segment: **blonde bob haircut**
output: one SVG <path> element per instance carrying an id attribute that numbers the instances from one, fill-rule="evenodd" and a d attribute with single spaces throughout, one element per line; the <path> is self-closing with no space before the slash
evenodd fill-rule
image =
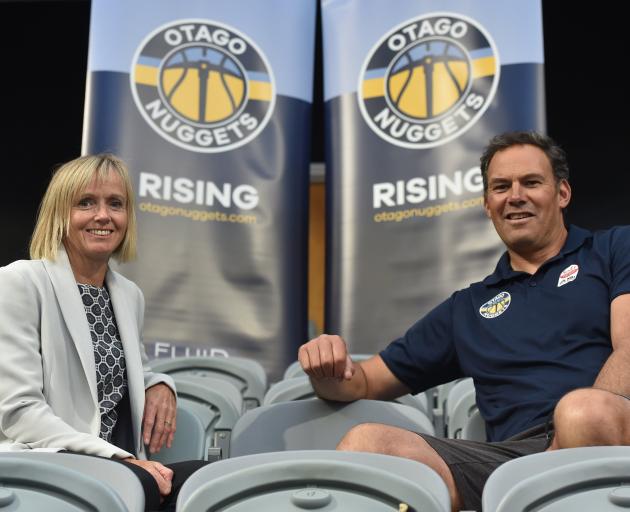
<path id="1" fill-rule="evenodd" d="M 113 253 L 113 257 L 120 262 L 130 261 L 136 257 L 137 237 L 133 189 L 126 164 L 119 158 L 111 154 L 100 154 L 79 157 L 60 166 L 54 173 L 40 205 L 35 227 L 30 244 L 30 259 L 44 259 L 55 260 L 60 245 L 69 232 L 71 209 L 81 194 L 95 177 L 100 181 L 106 180 L 110 172 L 115 172 L 121 177 L 126 195 L 126 207 L 128 219 L 127 229 L 123 240 Z"/>

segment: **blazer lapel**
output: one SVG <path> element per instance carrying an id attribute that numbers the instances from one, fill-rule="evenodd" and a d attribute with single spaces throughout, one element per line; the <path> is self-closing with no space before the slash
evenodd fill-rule
<path id="1" fill-rule="evenodd" d="M 42 260 L 49 276 L 64 320 L 76 349 L 79 355 L 92 397 L 98 409 L 98 402 L 96 384 L 96 373 L 92 341 L 84 307 L 78 289 L 65 249 L 59 248 L 56 261 Z"/>
<path id="2" fill-rule="evenodd" d="M 106 277 L 106 283 L 110 296 L 118 330 L 124 351 L 131 413 L 136 452 L 139 453 L 141 442 L 140 430 L 144 407 L 144 372 L 139 348 L 141 334 L 138 330 L 138 323 L 135 313 L 137 313 L 137 306 L 129 303 L 129 298 L 120 284 L 116 273 L 109 268 Z"/>

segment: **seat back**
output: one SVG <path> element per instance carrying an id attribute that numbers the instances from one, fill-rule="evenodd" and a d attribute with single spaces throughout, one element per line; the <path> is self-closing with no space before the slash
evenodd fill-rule
<path id="1" fill-rule="evenodd" d="M 150 459 L 166 464 L 191 460 L 207 460 L 210 446 L 211 448 L 212 435 L 208 435 L 206 428 L 194 404 L 185 399 L 179 399 L 177 409 L 177 427 L 171 448 L 165 446 L 157 453 L 151 454 Z M 211 424 L 213 420 L 209 420 L 206 424 Z"/>
<path id="2" fill-rule="evenodd" d="M 621 512 L 630 506 L 630 446 L 602 446 L 556 450 L 522 457 L 506 463 L 493 472 L 487 482 L 483 492 L 482 500 L 484 512 L 510 512 L 532 510 L 543 512 L 568 512 L 578 510 L 584 510 L 602 512 Z"/>
<path id="3" fill-rule="evenodd" d="M 263 401 L 263 405 L 295 400 L 301 400 L 309 398 L 315 398 L 316 394 L 308 376 L 303 375 L 291 378 L 284 379 L 272 385 L 265 395 Z M 407 394 L 397 398 L 393 401 L 416 408 L 427 415 L 430 419 L 431 413 L 426 395 L 423 393 L 415 395 Z"/>
<path id="4" fill-rule="evenodd" d="M 433 425 L 426 415 L 418 410 L 402 404 L 369 400 L 360 400 L 349 403 L 331 402 L 315 398 L 267 405 L 248 411 L 238 420 L 233 430 L 230 452 L 232 457 L 250 454 L 275 451 L 294 450 L 334 449 L 348 430 L 361 423 L 382 423 L 421 433 L 434 434 Z"/>
<path id="5" fill-rule="evenodd" d="M 49 512 L 67 512 L 91 510 L 105 510 L 115 512 L 139 512 L 144 510 L 144 494 L 140 482 L 129 468 L 114 461 L 81 455 L 39 452 L 8 452 L 0 454 L 0 509 L 25 511 L 42 510 Z"/>
<path id="6" fill-rule="evenodd" d="M 178 402 L 190 412 L 196 415 L 201 422 L 205 433 L 205 450 L 203 459 L 208 460 L 209 456 L 224 458 L 229 456 L 230 437 L 233 428 L 242 413 L 243 406 L 241 396 L 230 383 L 211 377 L 202 377 L 191 375 L 177 376 L 175 383 L 177 388 Z M 215 454 L 216 450 L 209 452 L 208 448 L 217 448 L 220 453 Z M 198 445 L 196 440 L 194 444 L 196 450 Z M 197 428 L 192 424 L 190 428 Z"/>
<path id="7" fill-rule="evenodd" d="M 477 408 L 475 398 L 475 390 L 473 380 L 469 378 L 457 381 L 450 389 L 445 405 L 445 420 L 447 437 L 452 438 L 462 438 L 462 431 L 470 416 Z"/>
<path id="8" fill-rule="evenodd" d="M 188 357 L 161 359 L 157 359 L 150 362 L 150 366 L 154 371 L 168 374 L 174 377 L 184 374 L 199 377 L 213 377 L 227 380 L 237 387 L 242 394 L 245 408 L 253 408 L 261 404 L 267 387 L 267 378 L 264 368 L 256 361 L 247 358 L 231 357 L 209 357 Z"/>
<path id="9" fill-rule="evenodd" d="M 257 511 L 302 511 L 308 509 L 343 510 L 368 510 L 372 512 L 399 510 L 402 503 L 406 504 L 413 510 L 428 512 L 446 512 L 450 510 L 450 501 L 446 485 L 438 475 L 427 466 L 411 460 L 379 454 L 329 451 L 295 451 L 251 455 L 224 460 L 200 469 L 187 480 L 179 492 L 176 509 L 182 511 L 213 510 L 220 505 L 220 509 L 232 512 Z"/>

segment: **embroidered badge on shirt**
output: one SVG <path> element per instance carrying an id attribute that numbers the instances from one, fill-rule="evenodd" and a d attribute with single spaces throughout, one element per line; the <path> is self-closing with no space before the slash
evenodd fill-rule
<path id="1" fill-rule="evenodd" d="M 485 303 L 480 307 L 479 312 L 483 317 L 489 319 L 497 317 L 503 314 L 508 308 L 511 302 L 511 296 L 509 292 L 503 291 Z"/>
<path id="2" fill-rule="evenodd" d="M 563 286 L 564 285 L 575 280 L 578 274 L 579 270 L 578 265 L 574 264 L 569 266 L 561 272 L 558 282 L 557 287 Z"/>

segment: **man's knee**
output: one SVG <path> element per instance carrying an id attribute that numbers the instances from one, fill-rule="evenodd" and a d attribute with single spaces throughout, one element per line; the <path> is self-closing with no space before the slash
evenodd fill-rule
<path id="1" fill-rule="evenodd" d="M 608 391 L 591 388 L 573 390 L 567 394 L 558 402 L 554 414 L 554 425 L 556 433 L 555 447 L 568 447 L 607 444 L 621 444 L 626 442 L 628 426 L 628 414 L 630 410 L 630 403 L 624 398 Z"/>
<path id="2" fill-rule="evenodd" d="M 608 391 L 590 388 L 585 388 L 572 391 L 565 395 L 557 404 L 554 414 L 554 422 L 557 428 L 562 425 L 581 425 L 598 427 L 599 426 L 606 426 L 610 420 L 623 413 L 622 407 L 620 407 L 620 401 L 625 399 Z"/>

